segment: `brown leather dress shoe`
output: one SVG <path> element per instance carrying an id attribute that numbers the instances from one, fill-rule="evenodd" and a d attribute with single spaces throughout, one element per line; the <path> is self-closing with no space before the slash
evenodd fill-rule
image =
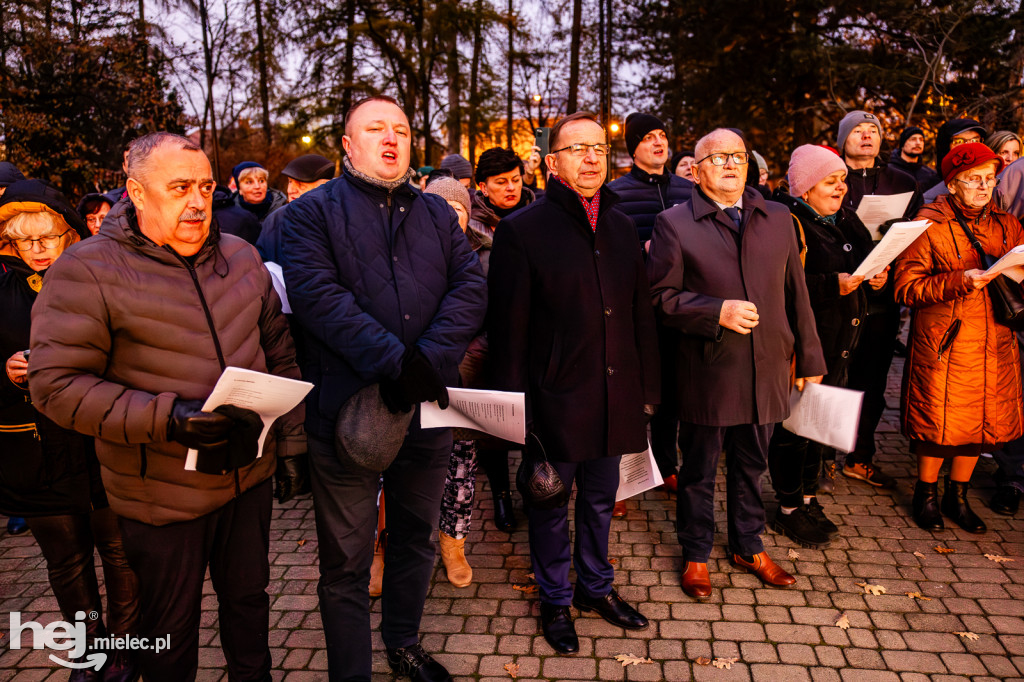
<path id="1" fill-rule="evenodd" d="M 681 577 L 681 587 L 686 594 L 697 599 L 704 599 L 710 596 L 712 592 L 712 588 L 706 563 L 686 562 Z"/>
<path id="2" fill-rule="evenodd" d="M 673 494 L 677 494 L 678 488 L 678 479 L 677 475 L 671 475 L 664 478 L 664 482 L 662 487 L 668 492 Z"/>
<path id="3" fill-rule="evenodd" d="M 615 502 L 615 505 L 612 514 L 612 518 L 623 518 L 627 516 L 627 510 L 625 500 Z"/>
<path id="4" fill-rule="evenodd" d="M 761 552 L 753 557 L 753 563 L 748 563 L 741 556 L 733 554 L 730 560 L 734 565 L 756 575 L 766 584 L 776 586 L 787 586 L 795 583 L 795 578 L 786 572 L 773 562 L 766 552 Z"/>

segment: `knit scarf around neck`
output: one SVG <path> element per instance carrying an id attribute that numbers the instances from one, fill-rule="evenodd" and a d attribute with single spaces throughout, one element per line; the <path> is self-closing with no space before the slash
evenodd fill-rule
<path id="1" fill-rule="evenodd" d="M 415 172 L 410 168 L 406 171 L 404 175 L 395 180 L 387 181 L 372 177 L 355 169 L 352 164 L 349 157 L 347 155 L 343 160 L 343 164 L 347 173 L 365 182 L 374 186 L 379 187 L 389 192 L 408 182 Z"/>

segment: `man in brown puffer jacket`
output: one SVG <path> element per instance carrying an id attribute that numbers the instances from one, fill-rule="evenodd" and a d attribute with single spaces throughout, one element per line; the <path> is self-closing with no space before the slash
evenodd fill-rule
<path id="1" fill-rule="evenodd" d="M 291 337 L 269 275 L 254 247 L 211 226 L 214 179 L 206 154 L 183 137 L 156 132 L 134 142 L 128 155 L 128 198 L 115 205 L 96 236 L 66 251 L 58 266 L 50 269 L 33 312 L 29 385 L 36 408 L 62 426 L 94 437 L 111 508 L 119 515 L 126 554 L 140 581 L 143 637 L 171 637 L 167 651 L 139 651 L 143 676 L 148 682 L 196 679 L 202 586 L 207 565 L 220 603 L 220 635 L 231 680 L 270 680 L 268 562 L 274 444 L 269 437 L 261 458 L 252 438 L 263 427 L 255 413 L 226 414 L 201 412 L 201 407 L 227 365 L 299 379 Z M 197 471 L 184 470 L 187 448 L 199 449 Z M 302 423 L 301 406 L 281 420 Z"/>

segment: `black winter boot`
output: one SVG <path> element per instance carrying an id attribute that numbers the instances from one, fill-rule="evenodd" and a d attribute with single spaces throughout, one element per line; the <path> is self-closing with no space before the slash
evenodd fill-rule
<path id="1" fill-rule="evenodd" d="M 947 476 L 945 480 L 946 487 L 941 504 L 941 511 L 963 529 L 969 532 L 978 534 L 985 533 L 987 529 L 986 524 L 971 510 L 967 498 L 968 482 L 953 481 Z"/>
<path id="2" fill-rule="evenodd" d="M 928 483 L 920 480 L 916 483 L 912 505 L 913 517 L 917 525 L 924 530 L 935 531 L 944 530 L 944 524 L 939 506 L 937 482 Z"/>

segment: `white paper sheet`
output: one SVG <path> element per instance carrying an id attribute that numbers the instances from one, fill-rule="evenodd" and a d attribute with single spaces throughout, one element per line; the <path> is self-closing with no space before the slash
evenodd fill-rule
<path id="1" fill-rule="evenodd" d="M 927 220 L 895 223 L 852 274 L 861 275 L 868 279 L 879 273 L 922 234 L 926 231 L 931 223 Z"/>
<path id="2" fill-rule="evenodd" d="M 287 295 L 286 286 L 285 286 L 282 267 L 276 263 L 267 261 L 264 265 L 271 275 L 273 286 L 282 302 L 282 312 L 286 314 L 291 314 L 292 310 Z"/>
<path id="3" fill-rule="evenodd" d="M 663 480 L 649 444 L 647 451 L 623 455 L 620 460 L 619 485 L 616 495 L 616 501 L 620 501 L 634 496 L 663 484 Z"/>
<path id="4" fill-rule="evenodd" d="M 859 419 L 863 397 L 863 392 L 821 384 L 807 383 L 801 393 L 794 388 L 791 398 L 791 415 L 781 424 L 784 428 L 800 436 L 835 448 L 845 453 L 851 452 L 855 446 Z"/>
<path id="5" fill-rule="evenodd" d="M 987 274 L 1001 273 L 1020 283 L 1024 278 L 1024 245 L 1018 245 L 1009 251 L 984 273 Z"/>
<path id="6" fill-rule="evenodd" d="M 212 412 L 216 407 L 227 404 L 249 409 L 260 415 L 264 425 L 259 441 L 258 457 L 262 456 L 265 439 L 274 421 L 297 406 L 313 387 L 311 383 L 277 376 L 235 367 L 227 367 L 223 373 L 203 406 L 203 411 Z M 198 454 L 197 450 L 189 449 L 186 459 L 185 470 L 195 471 Z"/>
<path id="7" fill-rule="evenodd" d="M 882 237 L 877 230 L 881 224 L 891 219 L 903 217 L 914 193 L 908 192 L 902 194 L 886 195 L 865 195 L 856 209 L 856 213 L 872 235 L 872 239 L 876 241 Z"/>
<path id="8" fill-rule="evenodd" d="M 448 387 L 450 406 L 442 411 L 434 401 L 421 403 L 420 420 L 421 428 L 456 427 L 474 429 L 507 440 L 521 444 L 525 443 L 526 430 L 525 409 L 525 394 L 520 392 L 508 392 Z"/>

